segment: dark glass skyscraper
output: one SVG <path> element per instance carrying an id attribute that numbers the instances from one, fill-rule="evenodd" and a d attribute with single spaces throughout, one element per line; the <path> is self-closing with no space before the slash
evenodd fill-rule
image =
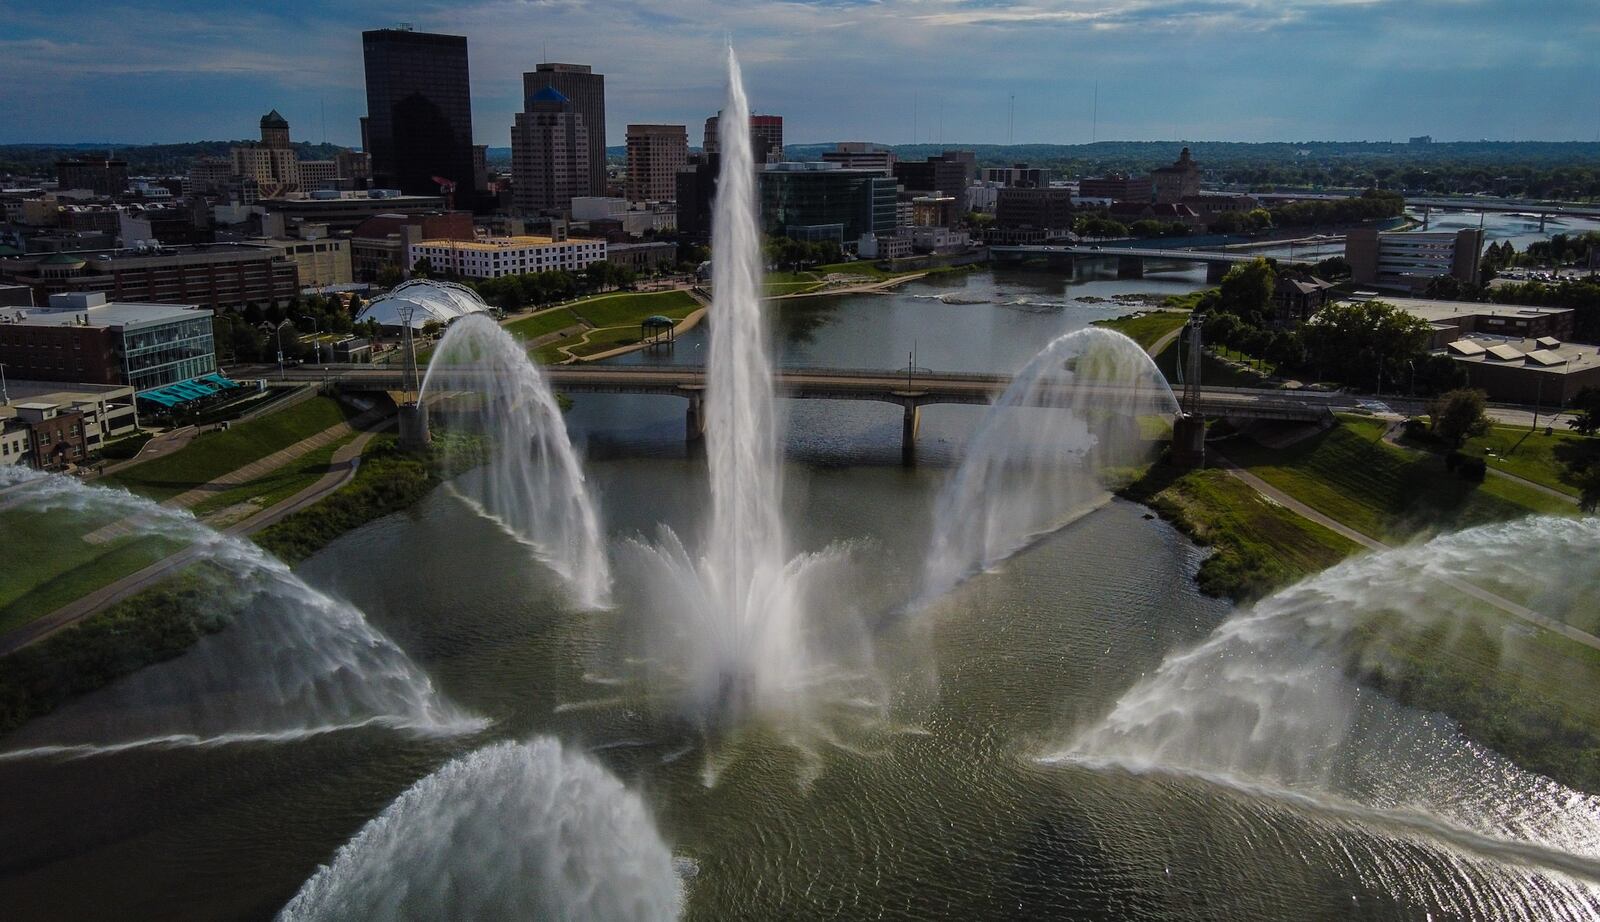
<path id="1" fill-rule="evenodd" d="M 401 28 L 363 31 L 363 42 L 368 109 L 364 140 L 370 152 L 374 187 L 399 189 L 408 194 L 437 195 L 440 190 L 434 176 L 457 182 L 456 204 L 471 205 L 475 183 L 467 41 L 465 37 L 417 32 Z"/>

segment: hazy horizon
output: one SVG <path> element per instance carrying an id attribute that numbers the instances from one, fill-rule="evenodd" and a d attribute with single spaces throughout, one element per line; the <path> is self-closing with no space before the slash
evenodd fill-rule
<path id="1" fill-rule="evenodd" d="M 790 144 L 866 139 L 888 144 L 1062 144 L 1204 138 L 1291 143 L 1310 139 L 1398 141 L 1423 133 L 1441 141 L 1600 141 L 1600 99 L 1592 94 L 1592 53 L 1600 22 L 1584 6 L 1539 0 L 1143 0 L 1115 3 L 1104 0 L 916 0 L 713 3 L 602 0 L 581 4 L 475 0 L 459 5 L 356 0 L 333 7 L 290 0 L 269 10 L 227 0 L 190 12 L 148 2 L 105 5 L 68 0 L 48 8 L 0 8 L 1 143 L 136 145 L 255 137 L 258 117 L 274 107 L 289 119 L 296 140 L 356 146 L 365 100 L 360 31 L 409 22 L 418 30 L 466 35 L 470 47 L 475 142 L 503 148 L 522 98 L 520 74 L 544 59 L 588 64 L 607 76 L 607 141 L 618 141 L 629 122 L 686 123 L 693 143 L 723 95 L 716 49 L 730 33 L 744 60 L 753 109 L 784 115 Z"/>

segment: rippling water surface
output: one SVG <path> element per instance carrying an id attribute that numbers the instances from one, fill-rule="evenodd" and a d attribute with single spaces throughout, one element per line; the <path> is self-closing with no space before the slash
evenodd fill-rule
<path id="1" fill-rule="evenodd" d="M 846 548 L 822 624 L 846 610 L 872 634 L 871 682 L 798 720 L 756 719 L 705 729 L 685 719 L 636 677 L 650 649 L 632 642 L 633 612 L 649 605 L 653 586 L 616 557 L 617 608 L 578 612 L 530 551 L 448 491 L 345 537 L 299 568 L 310 585 L 354 604 L 428 672 L 445 695 L 493 724 L 471 738 L 418 739 L 370 728 L 283 744 L 135 751 L 97 758 L 0 762 L 0 902 L 7 918 L 269 918 L 401 793 L 452 788 L 418 781 L 495 744 L 546 738 L 619 779 L 643 805 L 678 868 L 688 918 L 965 918 L 1246 919 L 1587 918 L 1600 910 L 1583 835 L 1519 854 L 1410 818 L 1226 776 L 1092 758 L 1050 759 L 1159 673 L 1170 654 L 1202 645 L 1234 611 L 1191 585 L 1202 551 L 1138 506 L 1112 500 L 914 614 L 904 610 L 918 589 L 934 500 L 976 415 L 965 407 L 927 410 L 921 468 L 899 467 L 900 409 L 885 404 L 809 402 L 787 406 L 784 514 L 794 549 Z M 1123 282 L 1002 273 L 926 281 L 897 294 L 814 302 L 785 311 L 777 330 L 784 363 L 895 368 L 916 339 L 920 366 L 950 370 L 1013 369 L 1057 333 L 1120 311 L 1072 297 L 1196 287 L 1201 271 Z M 705 464 L 682 449 L 682 403 L 670 398 L 582 398 L 570 414 L 612 548 L 665 522 L 691 545 L 705 528 Z M 1384 757 L 1395 772 L 1427 774 L 1447 748 L 1453 772 L 1471 760 L 1447 724 L 1377 703 L 1361 719 L 1422 728 Z M 1585 798 L 1554 788 L 1572 817 L 1591 815 Z M 692 362 L 699 337 L 685 337 L 669 359 Z M 1481 782 L 1496 784 L 1502 764 L 1485 753 Z"/>

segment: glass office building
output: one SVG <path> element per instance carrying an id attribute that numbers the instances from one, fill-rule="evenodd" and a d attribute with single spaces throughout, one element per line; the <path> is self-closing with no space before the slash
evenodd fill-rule
<path id="1" fill-rule="evenodd" d="M 467 41 L 465 37 L 419 32 L 403 28 L 362 32 L 368 112 L 364 121 L 363 144 L 370 156 L 375 188 L 397 188 L 411 195 L 435 195 L 441 191 L 436 176 L 456 183 L 456 205 L 470 205 L 475 179 Z"/>
<path id="2" fill-rule="evenodd" d="M 818 227 L 839 226 L 842 243 L 854 243 L 864 233 L 889 234 L 896 225 L 896 182 L 877 171 L 842 169 L 836 163 L 787 162 L 770 164 L 759 175 L 762 229 L 769 235 L 791 236 L 797 239 L 816 239 Z"/>

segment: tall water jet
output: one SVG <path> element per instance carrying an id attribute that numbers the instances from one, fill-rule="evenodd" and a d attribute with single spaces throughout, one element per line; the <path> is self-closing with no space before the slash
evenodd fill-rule
<path id="1" fill-rule="evenodd" d="M 358 609 L 318 592 L 254 543 L 207 528 L 186 511 L 167 508 L 121 490 L 86 486 L 69 477 L 51 475 L 6 494 L 8 509 L 92 528 L 115 522 L 122 541 L 161 539 L 191 560 L 175 578 L 176 585 L 193 587 L 184 603 L 197 608 L 195 631 L 205 634 L 181 656 L 143 668 L 11 733 L 0 758 L 58 753 L 88 754 L 146 745 L 200 745 L 291 738 L 368 725 L 386 726 L 423 734 L 470 732 L 484 725 L 444 700 L 427 675 L 401 649 L 370 624 Z"/>
<path id="2" fill-rule="evenodd" d="M 1172 417 L 1178 405 L 1160 370 L 1139 345 L 1119 332 L 1090 327 L 1067 333 L 1050 342 L 1019 371 L 1001 397 L 988 409 L 968 443 L 964 457 L 937 501 L 930 551 L 925 565 L 923 600 L 939 597 L 974 572 L 992 567 L 1040 535 L 1059 527 L 1106 498 L 1105 476 L 1109 468 L 1132 466 L 1148 457 L 1153 443 L 1144 437 L 1140 417 Z"/>
<path id="3" fill-rule="evenodd" d="M 455 487 L 480 510 L 533 550 L 534 554 L 561 577 L 576 604 L 587 609 L 609 605 L 611 577 L 598 515 L 586 484 L 584 472 L 568 435 L 561 409 L 537 365 L 518 341 L 485 315 L 469 315 L 452 324 L 430 360 L 419 399 L 462 391 L 478 399 L 458 402 L 459 417 L 472 418 L 490 442 L 486 462 L 461 477 Z"/>
<path id="4" fill-rule="evenodd" d="M 662 841 L 641 798 L 588 757 L 564 749 L 559 742 L 543 736 L 528 743 L 500 742 L 456 759 L 414 784 L 336 853 L 279 913 L 280 922 L 357 919 L 387 920 L 432 919 L 671 920 L 681 913 L 682 894 L 671 852 Z"/>
<path id="5" fill-rule="evenodd" d="M 1495 669 L 1512 669 L 1519 643 L 1549 669 L 1544 628 L 1528 626 L 1528 603 L 1557 618 L 1594 617 L 1595 586 L 1600 585 L 1600 519 L 1533 518 L 1458 532 L 1422 544 L 1355 558 L 1257 603 L 1224 623 L 1203 644 L 1168 657 L 1157 671 L 1128 690 L 1106 716 L 1049 760 L 1191 776 L 1319 817 L 1431 843 L 1459 854 L 1600 881 L 1600 800 L 1518 767 L 1506 758 L 1469 741 L 1449 719 L 1402 706 L 1352 678 L 1383 674 L 1416 637 L 1431 637 L 1427 670 L 1463 668 L 1449 657 L 1451 636 L 1465 641 L 1475 630 L 1498 639 L 1503 659 Z"/>
<path id="6" fill-rule="evenodd" d="M 747 711 L 800 709 L 819 686 L 859 698 L 861 693 L 849 690 L 867 646 L 850 606 L 831 593 L 830 583 L 849 562 L 840 548 L 788 558 L 780 513 L 780 472 L 771 365 L 761 301 L 761 240 L 756 218 L 755 177 L 749 130 L 749 111 L 737 58 L 727 49 L 728 93 L 719 123 L 722 157 L 713 228 L 713 287 L 705 408 L 711 515 L 702 553 L 696 557 L 665 527 L 654 545 L 629 542 L 649 597 L 642 601 L 657 617 L 647 626 L 646 655 L 659 662 L 664 678 L 694 717 L 720 719 Z M 826 603 L 828 624 L 808 624 L 807 617 Z"/>

